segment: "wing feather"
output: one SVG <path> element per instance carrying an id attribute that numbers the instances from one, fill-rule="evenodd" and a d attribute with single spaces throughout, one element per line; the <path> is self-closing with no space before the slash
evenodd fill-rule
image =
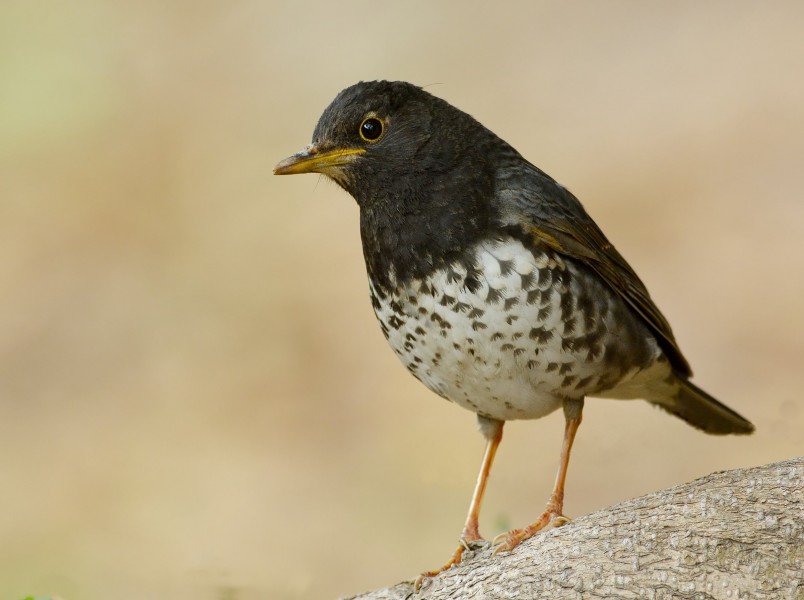
<path id="1" fill-rule="evenodd" d="M 681 352 L 668 322 L 651 298 L 645 286 L 630 266 L 587 213 L 575 196 L 536 167 L 529 165 L 530 185 L 503 188 L 498 193 L 506 198 L 506 202 L 499 204 L 507 222 L 516 222 L 533 241 L 580 262 L 598 274 L 604 282 L 623 298 L 642 319 L 653 333 L 677 374 L 686 377 L 691 376 L 691 368 Z"/>

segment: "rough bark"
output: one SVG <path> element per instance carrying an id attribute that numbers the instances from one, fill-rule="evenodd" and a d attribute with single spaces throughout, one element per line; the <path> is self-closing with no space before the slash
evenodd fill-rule
<path id="1" fill-rule="evenodd" d="M 643 496 L 577 519 L 562 528 L 551 530 L 526 541 L 511 553 L 493 556 L 487 543 L 466 554 L 464 562 L 428 581 L 415 593 L 411 581 L 357 596 L 351 600 L 394 600 L 553 599 L 732 599 L 804 599 L 804 457 L 759 467 L 717 472 L 692 482 Z"/>

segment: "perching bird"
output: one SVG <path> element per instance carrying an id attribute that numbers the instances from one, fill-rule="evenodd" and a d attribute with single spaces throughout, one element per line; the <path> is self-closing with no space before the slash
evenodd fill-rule
<path id="1" fill-rule="evenodd" d="M 751 433 L 754 425 L 690 382 L 691 370 L 667 323 L 642 282 L 589 216 L 574 195 L 467 114 L 408 82 L 361 82 L 342 91 L 321 115 L 309 146 L 277 164 L 275 174 L 323 173 L 356 198 L 360 211 L 360 227 L 372 305 L 388 343 L 410 372 L 435 393 L 477 414 L 480 430 L 488 442 L 458 550 L 441 569 L 424 574 L 433 575 L 460 561 L 468 542 L 479 540 L 478 517 L 489 472 L 507 420 L 540 418 L 562 407 L 567 421 L 557 478 L 545 512 L 531 525 L 508 532 L 498 550 L 510 550 L 548 525 L 563 524 L 564 485 L 570 452 L 587 396 L 625 399 L 642 398 L 709 434 Z"/>

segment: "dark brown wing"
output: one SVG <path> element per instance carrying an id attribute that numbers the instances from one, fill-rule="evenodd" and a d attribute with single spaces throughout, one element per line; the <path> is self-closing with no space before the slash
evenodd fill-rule
<path id="1" fill-rule="evenodd" d="M 566 256 L 576 259 L 593 270 L 634 309 L 654 334 L 677 374 L 688 378 L 692 374 L 689 365 L 679 349 L 669 324 L 651 298 L 645 286 L 630 266 L 585 211 L 576 197 L 537 168 L 528 164 L 528 185 L 512 187 L 500 191 L 507 199 L 506 220 L 516 220 L 522 229 L 533 238 L 534 242 L 542 244 Z M 509 182 L 520 178 L 511 177 Z"/>

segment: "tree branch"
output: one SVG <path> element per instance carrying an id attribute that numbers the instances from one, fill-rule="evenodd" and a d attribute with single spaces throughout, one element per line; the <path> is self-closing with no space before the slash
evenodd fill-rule
<path id="1" fill-rule="evenodd" d="M 694 481 L 628 501 L 578 519 L 564 527 L 539 534 L 509 553 L 492 557 L 488 542 L 466 554 L 463 562 L 431 580 L 426 580 L 420 592 L 414 592 L 411 581 L 357 596 L 350 600 L 414 600 L 422 597 L 434 600 L 607 599 L 650 599 L 683 598 L 699 600 L 720 599 L 804 599 L 804 457 L 753 468 L 718 472 Z"/>

